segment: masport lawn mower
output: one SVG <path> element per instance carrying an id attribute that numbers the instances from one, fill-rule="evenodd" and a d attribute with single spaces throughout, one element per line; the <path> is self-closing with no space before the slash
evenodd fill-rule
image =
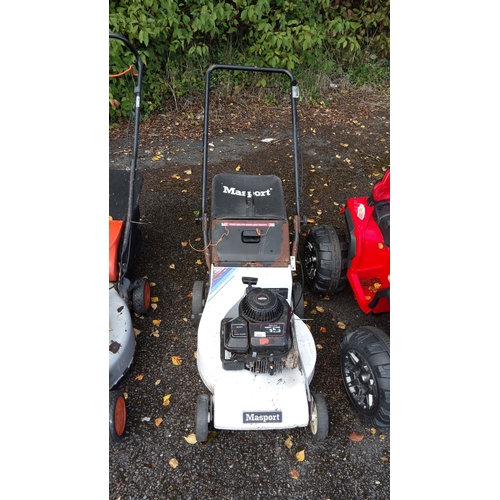
<path id="1" fill-rule="evenodd" d="M 303 260 L 305 269 L 305 279 L 312 292 L 325 295 L 342 291 L 349 282 L 359 306 L 364 313 L 388 313 L 390 309 L 390 170 L 387 170 L 382 179 L 374 185 L 370 196 L 350 198 L 340 212 L 345 215 L 348 236 L 338 228 L 326 225 L 311 227 L 306 237 Z M 364 326 L 346 335 L 340 346 L 340 367 L 344 385 L 350 400 L 362 420 L 374 426 L 385 427 L 390 426 L 390 337 L 378 328 Z"/>
<path id="2" fill-rule="evenodd" d="M 297 256 L 301 222 L 299 173 L 297 157 L 298 139 L 296 103 L 299 91 L 296 80 L 288 70 L 282 69 L 221 65 L 214 65 L 207 70 L 205 78 L 205 118 L 204 122 L 201 211 L 196 221 L 202 224 L 205 263 L 208 268 L 208 281 L 196 281 L 193 288 L 192 319 L 197 328 L 197 363 L 199 374 L 209 393 L 197 396 L 196 413 L 196 438 L 198 442 L 206 442 L 210 429 L 243 430 L 274 430 L 309 426 L 314 438 L 320 440 L 328 436 L 329 420 L 326 402 L 322 394 L 312 394 L 309 390 L 316 362 L 316 347 L 312 335 L 302 319 L 304 307 L 301 284 L 291 281 Z M 211 187 L 211 212 L 207 213 L 208 139 L 210 94 L 210 76 L 214 70 L 252 71 L 284 74 L 290 79 L 293 137 L 296 210 L 292 217 L 294 229 L 290 229 L 281 179 L 274 175 L 249 175 L 242 173 L 218 173 L 213 176 Z"/>
<path id="3" fill-rule="evenodd" d="M 120 40 L 135 56 L 137 63 L 137 81 L 134 91 L 134 133 L 132 163 L 128 169 L 109 169 L 109 390 L 109 436 L 111 441 L 116 441 L 124 435 L 126 420 L 126 406 L 123 394 L 113 389 L 129 368 L 133 360 L 136 344 L 131 313 L 147 314 L 150 303 L 150 285 L 144 277 L 131 282 L 129 275 L 134 243 L 137 237 L 137 225 L 139 221 L 139 197 L 143 182 L 142 174 L 137 170 L 137 160 L 140 112 L 140 102 L 142 78 L 142 61 L 137 51 L 123 35 L 109 33 L 110 39 Z M 134 69 L 131 65 L 127 71 L 110 77 L 121 76 Z"/>

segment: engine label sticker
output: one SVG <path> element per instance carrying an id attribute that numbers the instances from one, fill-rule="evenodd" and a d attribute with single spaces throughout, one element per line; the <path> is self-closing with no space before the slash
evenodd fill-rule
<path id="1" fill-rule="evenodd" d="M 243 424 L 262 423 L 282 423 L 282 411 L 276 411 L 274 412 L 243 412 Z"/>

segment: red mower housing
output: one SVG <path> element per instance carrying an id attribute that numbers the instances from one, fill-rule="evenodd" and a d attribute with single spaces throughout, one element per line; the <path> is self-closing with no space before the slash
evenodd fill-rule
<path id="1" fill-rule="evenodd" d="M 367 197 L 352 198 L 348 200 L 346 206 L 341 212 L 344 213 L 349 234 L 349 243 L 347 273 L 347 277 L 359 306 L 364 313 L 381 313 L 390 311 L 390 170 L 386 171 L 381 181 L 375 184 L 371 195 Z"/>

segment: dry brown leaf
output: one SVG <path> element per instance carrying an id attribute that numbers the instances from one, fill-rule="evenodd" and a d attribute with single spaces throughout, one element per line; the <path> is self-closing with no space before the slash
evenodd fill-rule
<path id="1" fill-rule="evenodd" d="M 173 263 L 169 265 L 170 270 L 171 269 L 175 269 L 175 263 L 174 265 Z"/>
<path id="2" fill-rule="evenodd" d="M 321 344 L 316 344 L 316 348 L 320 350 L 324 348 L 323 347 Z"/>
<path id="3" fill-rule="evenodd" d="M 144 374 L 143 373 L 139 374 L 136 378 L 136 380 L 141 381 L 142 381 L 142 380 L 144 376 Z"/>
<path id="4" fill-rule="evenodd" d="M 297 461 L 300 462 L 304 461 L 305 459 L 305 452 L 306 451 L 302 450 L 298 452 L 297 452 L 295 456 Z"/>
<path id="5" fill-rule="evenodd" d="M 168 394 L 163 397 L 163 406 L 168 406 L 170 404 L 170 400 L 171 394 Z"/>
<path id="6" fill-rule="evenodd" d="M 172 363 L 177 366 L 181 365 L 182 364 L 182 360 L 181 356 L 172 356 Z"/>
<path id="7" fill-rule="evenodd" d="M 161 379 L 157 379 L 155 382 L 155 386 L 159 385 L 161 383 Z"/>
<path id="8" fill-rule="evenodd" d="M 290 434 L 285 441 L 284 443 L 287 448 L 290 449 L 291 449 L 292 445 L 293 445 L 292 441 L 292 437 Z"/>
<path id="9" fill-rule="evenodd" d="M 158 319 L 154 319 L 153 321 L 152 319 L 152 323 L 156 326 L 160 326 L 161 322 L 162 321 Z"/>
<path id="10" fill-rule="evenodd" d="M 197 442 L 195 433 L 191 433 L 190 435 L 184 437 L 185 440 L 190 444 L 195 444 Z"/>
<path id="11" fill-rule="evenodd" d="M 203 263 L 202 262 L 199 258 L 195 263 L 199 265 Z"/>
<path id="12" fill-rule="evenodd" d="M 383 456 L 385 457 L 381 457 L 381 460 L 384 461 L 388 461 L 389 459 L 390 458 Z"/>
<path id="13" fill-rule="evenodd" d="M 164 420 L 160 417 L 159 417 L 155 419 L 155 425 L 158 427 L 163 421 Z"/>
<path id="14" fill-rule="evenodd" d="M 123 394 L 124 399 L 127 400 L 128 398 L 128 394 L 129 393 L 125 392 Z"/>
<path id="15" fill-rule="evenodd" d="M 348 435 L 348 437 L 349 439 L 354 442 L 359 442 L 363 440 L 364 438 L 365 437 L 361 434 L 357 432 L 353 432 Z"/>
<path id="16" fill-rule="evenodd" d="M 188 175 L 191 175 L 192 173 L 191 169 L 187 169 L 189 170 L 185 170 L 184 173 Z"/>
<path id="17" fill-rule="evenodd" d="M 181 245 L 184 247 L 188 245 L 188 242 L 181 242 Z"/>
<path id="18" fill-rule="evenodd" d="M 324 312 L 324 308 L 320 306 L 316 306 L 316 310 L 320 312 Z"/>
<path id="19" fill-rule="evenodd" d="M 339 321 L 337 324 L 337 327 L 341 329 L 345 329 L 346 327 L 346 326 L 343 322 Z"/>
<path id="20" fill-rule="evenodd" d="M 292 479 L 298 479 L 300 475 L 298 471 L 295 469 L 291 469 L 290 471 L 290 475 Z"/>
<path id="21" fill-rule="evenodd" d="M 155 303 L 151 304 L 151 308 L 154 310 L 156 310 L 158 306 L 156 305 L 158 304 Z"/>
<path id="22" fill-rule="evenodd" d="M 141 332 L 142 331 L 136 328 L 134 328 L 134 335 L 137 337 Z"/>
<path id="23" fill-rule="evenodd" d="M 377 431 L 376 430 L 376 429 L 372 427 L 370 430 L 370 433 L 373 435 L 375 435 Z"/>
<path id="24" fill-rule="evenodd" d="M 159 301 L 158 297 L 151 297 L 151 302 L 153 303 L 157 303 Z"/>
<path id="25" fill-rule="evenodd" d="M 160 335 L 158 330 L 154 330 L 151 334 L 151 336 L 155 336 L 153 337 L 158 338 Z"/>
<path id="26" fill-rule="evenodd" d="M 387 435 L 382 434 L 379 436 L 381 440 L 385 440 L 386 436 Z"/>
<path id="27" fill-rule="evenodd" d="M 174 469 L 178 467 L 178 460 L 174 458 L 173 458 L 169 461 L 169 465 L 173 468 L 174 468 Z"/>
<path id="28" fill-rule="evenodd" d="M 327 331 L 326 327 L 320 327 L 320 333 L 326 333 Z"/>

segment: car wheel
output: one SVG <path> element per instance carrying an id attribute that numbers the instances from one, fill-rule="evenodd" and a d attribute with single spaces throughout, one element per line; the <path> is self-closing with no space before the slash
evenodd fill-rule
<path id="1" fill-rule="evenodd" d="M 192 311 L 191 318 L 194 325 L 198 326 L 200 322 L 205 303 L 205 281 L 195 281 L 193 286 L 192 305 Z"/>
<path id="2" fill-rule="evenodd" d="M 306 237 L 304 248 L 304 256 L 305 276 L 306 282 L 313 293 L 324 295 L 342 291 L 345 287 L 347 283 L 347 268 L 348 246 L 345 235 L 337 228 L 329 226 L 314 226 L 309 231 Z"/>
<path id="3" fill-rule="evenodd" d="M 346 335 L 340 346 L 340 366 L 343 382 L 351 403 L 356 410 L 361 420 L 370 425 L 377 427 L 389 427 L 390 423 L 390 340 L 387 334 L 376 328 L 366 326 Z"/>
<path id="4" fill-rule="evenodd" d="M 325 398 L 320 394 L 311 394 L 310 411 L 310 429 L 315 440 L 322 440 L 327 437 L 329 430 L 329 419 L 327 406 Z"/>
<path id="5" fill-rule="evenodd" d="M 151 299 L 150 285 L 146 278 L 142 278 L 135 281 L 132 287 L 132 307 L 135 312 L 140 315 L 147 314 L 149 310 Z"/>
<path id="6" fill-rule="evenodd" d="M 110 441 L 115 442 L 120 441 L 124 434 L 126 425 L 126 405 L 124 397 L 119 391 L 111 390 L 109 393 L 109 433 Z"/>

